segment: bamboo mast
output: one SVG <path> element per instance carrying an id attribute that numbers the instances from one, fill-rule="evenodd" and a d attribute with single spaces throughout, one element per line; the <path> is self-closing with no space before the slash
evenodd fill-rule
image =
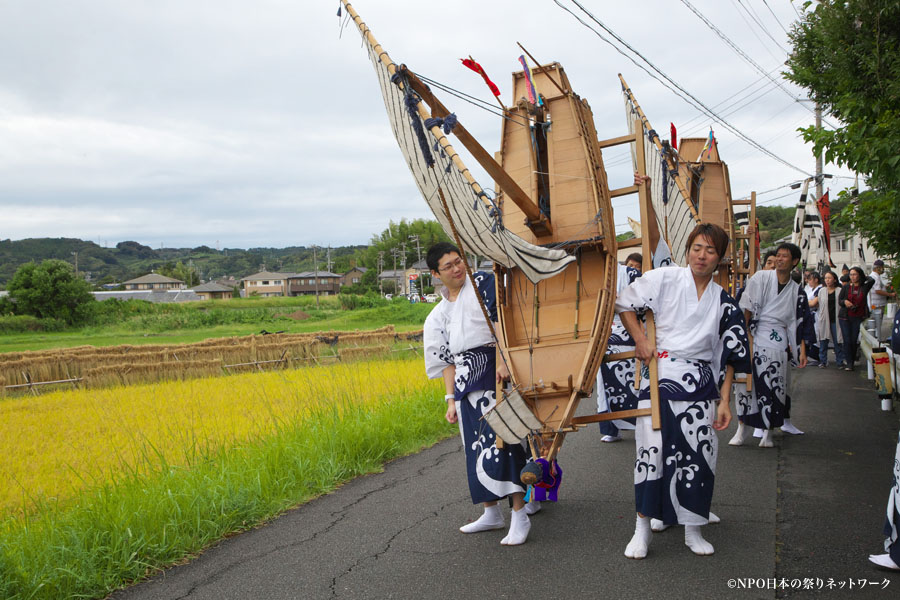
<path id="1" fill-rule="evenodd" d="M 619 78 L 625 92 L 628 96 L 635 108 L 643 124 L 647 126 L 648 130 L 652 130 L 650 123 L 621 74 L 618 74 Z M 673 177 L 677 185 L 695 220 L 699 223 L 700 217 L 696 210 L 690 201 L 690 196 L 681 179 L 681 175 L 676 173 Z M 662 151 L 662 145 L 657 134 L 654 142 L 658 150 Z M 669 163 L 669 168 L 674 169 L 674 164 Z M 666 157 L 666 162 L 669 162 L 668 157 Z"/>
<path id="2" fill-rule="evenodd" d="M 392 76 L 399 72 L 403 71 L 403 67 L 393 62 L 388 54 L 377 41 L 368 27 L 347 0 L 340 0 L 362 34 L 366 37 L 379 59 L 386 67 Z M 508 185 L 513 181 L 508 177 L 500 177 L 497 184 L 507 184 L 501 187 L 526 215 L 532 223 L 544 223 L 549 231 L 549 224 L 540 212 L 536 204 L 516 185 L 514 190 Z M 476 181 L 455 150 L 441 130 L 440 126 L 435 126 L 429 129 L 444 151 L 479 196 L 484 193 L 483 189 Z M 492 165 L 485 165 L 480 159 L 479 161 L 492 175 L 502 168 L 491 159 Z M 420 102 L 415 106 L 423 121 L 431 117 Z M 488 153 L 479 145 L 478 149 L 474 151 L 469 148 L 476 157 L 482 156 L 489 157 Z M 473 143 L 477 144 L 471 136 L 466 135 Z M 480 198 L 481 202 L 488 205 L 484 199 Z M 427 97 L 434 98 L 429 92 Z M 427 101 L 425 95 L 419 94 Z M 464 146 L 469 147 L 463 140 Z"/>

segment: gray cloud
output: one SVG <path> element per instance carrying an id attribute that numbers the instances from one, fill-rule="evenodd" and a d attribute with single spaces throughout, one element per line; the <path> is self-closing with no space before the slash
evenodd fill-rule
<path id="1" fill-rule="evenodd" d="M 286 0 L 114 2 L 109 0 L 31 0 L 0 5 L 0 238 L 63 236 L 185 246 L 220 243 L 230 247 L 365 243 L 392 220 L 429 216 L 391 136 L 371 68 L 352 23 L 341 32 L 335 2 L 299 2 Z M 509 97 L 510 72 L 517 68 L 518 40 L 542 61 L 560 60 L 579 93 L 590 101 L 601 138 L 622 135 L 625 125 L 617 72 L 623 72 L 655 127 L 665 133 L 671 120 L 681 132 L 704 136 L 712 124 L 730 169 L 734 196 L 776 187 L 802 176 L 751 149 L 718 123 L 710 123 L 550 2 L 500 3 L 361 0 L 354 5 L 395 60 L 469 94 L 490 99 L 479 78 L 459 65 L 458 58 L 472 53 Z M 678 2 L 637 0 L 624 9 L 620 3 L 590 2 L 596 15 L 707 104 L 712 106 L 759 78 Z M 781 92 L 773 90 L 728 118 L 733 124 L 791 162 L 812 171 L 812 154 L 792 130 L 813 117 Z M 731 3 L 694 2 L 766 69 L 778 66 Z M 489 150 L 499 144 L 499 118 L 451 97 L 443 99 Z M 615 183 L 628 180 L 628 165 L 613 151 L 605 154 Z M 770 3 L 786 26 L 794 11 L 783 3 Z M 763 13 L 772 34 L 783 40 L 784 32 Z M 617 223 L 635 214 L 617 203 Z M 474 165 L 469 165 L 487 188 L 492 182 Z"/>

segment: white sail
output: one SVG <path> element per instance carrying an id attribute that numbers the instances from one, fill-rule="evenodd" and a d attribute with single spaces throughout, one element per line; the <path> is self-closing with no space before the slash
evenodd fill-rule
<path id="1" fill-rule="evenodd" d="M 407 91 L 402 81 L 392 82 L 393 64 L 384 51 L 376 51 L 364 34 L 363 39 L 378 78 L 392 130 L 418 187 L 439 223 L 452 240 L 454 227 L 466 251 L 489 258 L 495 262 L 509 268 L 518 267 L 529 280 L 535 283 L 559 273 L 576 258 L 564 250 L 534 245 L 505 229 L 498 210 L 465 168 L 439 128 L 426 129 L 420 112 L 411 116 L 405 103 Z M 426 137 L 426 146 L 435 164 L 429 165 L 414 125 L 417 120 Z"/>
<path id="2" fill-rule="evenodd" d="M 630 133 L 634 133 L 635 120 L 641 120 L 644 139 L 644 157 L 647 174 L 651 177 L 650 188 L 651 202 L 659 223 L 659 230 L 667 242 L 672 254 L 673 261 L 680 266 L 686 266 L 686 245 L 688 237 L 699 221 L 696 217 L 696 208 L 692 209 L 689 199 L 685 198 L 675 178 L 680 176 L 676 168 L 672 169 L 663 155 L 656 132 L 648 128 L 647 122 L 643 120 L 627 88 L 623 92 L 625 103 L 627 125 Z M 673 152 L 676 160 L 678 155 Z"/>

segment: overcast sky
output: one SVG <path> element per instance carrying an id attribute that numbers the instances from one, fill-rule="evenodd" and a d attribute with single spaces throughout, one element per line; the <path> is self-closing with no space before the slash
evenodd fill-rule
<path id="1" fill-rule="evenodd" d="M 373 72 L 352 22 L 342 30 L 335 0 L 8 0 L 0 3 L 0 238 L 75 237 L 110 245 L 130 239 L 155 247 L 260 247 L 365 244 L 393 220 L 431 217 L 393 140 Z M 807 176 L 755 150 L 715 120 L 703 116 L 550 0 L 499 1 L 359 0 L 353 4 L 394 61 L 435 80 L 489 101 L 492 97 L 478 76 L 461 66 L 458 59 L 471 54 L 499 86 L 509 105 L 511 72 L 517 69 L 518 40 L 541 62 L 560 61 L 576 91 L 590 102 L 601 139 L 626 134 L 623 102 L 616 73 L 622 72 L 654 127 L 667 139 L 670 120 L 680 135 L 706 136 L 711 125 L 730 171 L 733 196 L 776 189 L 759 197 L 763 204 L 793 205 L 798 193 L 782 186 Z M 580 0 L 589 11 L 667 75 L 749 137 L 808 173 L 814 172 L 814 157 L 795 129 L 813 122 L 812 112 L 760 75 L 679 0 Z M 755 62 L 778 77 L 789 47 L 786 32 L 803 2 L 783 0 L 691 0 L 691 4 Z M 441 99 L 492 153 L 499 145 L 500 123 L 497 116 L 450 96 Z M 603 154 L 615 185 L 627 185 L 629 167 L 621 149 Z M 829 181 L 833 193 L 852 184 L 848 170 L 826 164 L 826 172 L 849 177 Z M 614 204 L 619 231 L 623 230 L 629 214 L 625 199 Z M 802 90 L 784 82 L 795 97 L 806 97 Z M 559 1 L 588 20 L 570 0 Z"/>

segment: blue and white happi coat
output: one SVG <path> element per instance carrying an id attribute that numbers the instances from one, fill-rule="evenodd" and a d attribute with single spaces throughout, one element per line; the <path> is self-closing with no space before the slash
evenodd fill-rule
<path id="1" fill-rule="evenodd" d="M 805 295 L 798 284 L 790 279 L 779 293 L 776 270 L 758 271 L 749 279 L 740 301 L 740 307 L 751 313 L 749 329 L 753 337 L 753 386 L 748 393 L 745 383 L 735 383 L 734 390 L 738 419 L 747 426 L 762 429 L 775 429 L 784 424 L 786 399 L 790 389 L 790 359 L 799 355 L 798 346 L 802 339 L 808 345 L 815 340 L 814 325 Z"/>
<path id="2" fill-rule="evenodd" d="M 718 444 L 716 433 L 712 427 L 724 369 L 730 365 L 737 372 L 749 372 L 749 353 L 743 315 L 733 298 L 711 280 L 699 300 L 690 268 L 669 267 L 654 270 L 644 274 L 621 293 L 616 303 L 617 312 L 635 311 L 640 315 L 647 309 L 653 310 L 656 323 L 660 404 L 662 421 L 660 430 L 653 430 L 650 417 L 639 417 L 635 425 L 636 457 L 634 471 L 636 511 L 644 515 L 663 520 L 667 524 L 701 525 L 707 523 L 714 486 Z M 650 408 L 649 371 L 644 366 L 638 408 Z"/>
<path id="3" fill-rule="evenodd" d="M 889 553 L 891 559 L 895 564 L 900 565 L 900 437 L 898 437 L 898 442 L 896 450 L 893 468 L 893 484 L 889 495 L 886 513 L 886 520 L 883 533 L 887 536 L 885 542 L 885 551 Z"/>
<path id="4" fill-rule="evenodd" d="M 475 290 L 467 278 L 456 300 L 451 302 L 445 296 L 427 317 L 424 328 L 425 364 L 428 378 L 442 378 L 444 369 L 450 365 L 455 365 L 455 391 L 458 422 L 466 458 L 466 465 L 470 493 L 473 503 L 495 501 L 516 492 L 525 492 L 518 476 L 527 461 L 524 450 L 520 444 L 505 444 L 502 449 L 496 448 L 496 434 L 481 417 L 495 406 L 496 356 L 494 341 L 478 300 Z M 480 295 L 492 320 L 497 321 L 494 274 L 479 271 L 473 274 Z"/>
<path id="5" fill-rule="evenodd" d="M 634 358 L 611 362 L 602 362 L 598 373 L 596 387 L 597 393 L 598 413 L 614 412 L 638 408 L 638 391 L 634 386 L 636 362 Z M 617 314 L 613 321 L 610 335 L 607 346 L 606 355 L 634 350 L 635 344 Z M 639 270 L 622 265 L 618 265 L 617 282 L 617 294 L 641 275 Z M 634 429 L 634 417 L 626 419 L 617 419 L 611 422 L 615 427 L 608 430 L 610 434 L 616 433 L 616 429 Z M 601 432 L 608 433 L 603 428 L 604 423 L 601 423 Z"/>

